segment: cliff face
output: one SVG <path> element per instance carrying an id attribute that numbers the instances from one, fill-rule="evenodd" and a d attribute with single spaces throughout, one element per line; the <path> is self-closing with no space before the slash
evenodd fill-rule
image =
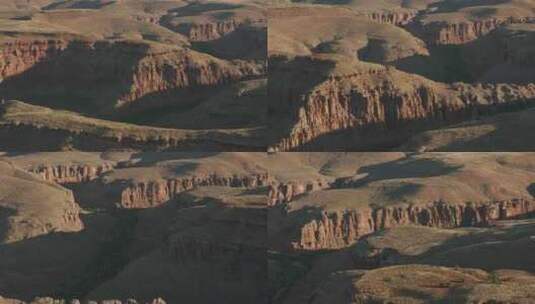
<path id="1" fill-rule="evenodd" d="M 67 41 L 58 39 L 39 39 L 33 40 L 26 39 L 22 40 L 18 40 L 6 41 L 0 45 L 0 79 L 4 79 L 14 75 L 22 73 L 41 61 L 58 54 L 67 47 L 68 43 Z"/>
<path id="2" fill-rule="evenodd" d="M 188 38 L 192 41 L 208 41 L 217 39 L 229 33 L 235 31 L 239 27 L 243 25 L 243 23 L 237 20 L 226 20 L 219 22 L 198 23 L 188 24 L 182 24 L 178 26 L 177 31 L 185 33 Z"/>
<path id="3" fill-rule="evenodd" d="M 423 36 L 425 41 L 432 44 L 463 44 L 475 40 L 504 25 L 522 23 L 535 23 L 535 18 L 529 17 L 510 17 L 508 18 L 495 18 L 479 21 L 468 21 L 461 23 L 434 22 L 424 25 L 420 25 L 418 30 Z"/>
<path id="4" fill-rule="evenodd" d="M 419 206 L 409 206 L 358 209 L 332 212 L 323 212 L 316 218 L 300 227 L 297 239 L 289 244 L 290 248 L 296 250 L 310 250 L 337 249 L 349 246 L 363 236 L 382 229 L 409 224 L 423 225 L 425 226 L 451 228 L 465 226 L 487 225 L 493 221 L 511 218 L 535 212 L 535 202 L 519 199 L 517 200 L 483 203 L 450 204 L 442 203 L 435 203 Z"/>
<path id="5" fill-rule="evenodd" d="M 227 83 L 251 76 L 258 76 L 264 74 L 264 66 L 240 61 L 231 64 L 219 60 L 203 58 L 197 58 L 194 54 L 187 52 L 170 52 L 150 56 L 142 60 L 135 68 L 132 78 L 132 84 L 129 92 L 119 98 L 127 102 L 133 101 L 147 95 L 157 92 L 162 92 L 170 90 L 195 86 L 212 86 Z"/>
<path id="6" fill-rule="evenodd" d="M 327 188 L 329 185 L 326 181 L 316 180 L 318 181 L 300 182 L 276 183 L 269 184 L 268 197 L 268 207 L 275 206 L 280 204 L 289 203 L 294 197 L 298 195 L 315 191 Z"/>
<path id="7" fill-rule="evenodd" d="M 29 171 L 40 176 L 45 180 L 62 184 L 67 183 L 77 183 L 90 181 L 98 177 L 105 172 L 111 171 L 114 167 L 112 163 L 106 163 L 99 165 L 83 165 L 79 164 L 65 165 L 44 165 L 30 169 Z"/>
<path id="8" fill-rule="evenodd" d="M 46 40 L 26 38 L 7 42 L 0 46 L 0 78 L 4 78 L 4 87 L 8 94 L 18 98 L 24 97 L 26 90 L 31 85 L 31 92 L 54 88 L 71 88 L 85 92 L 91 86 L 90 96 L 108 99 L 108 112 L 115 106 L 120 106 L 148 95 L 163 93 L 170 90 L 198 86 L 213 86 L 264 73 L 264 67 L 259 64 L 238 61 L 234 62 L 225 61 L 181 48 L 159 47 L 142 43 L 122 41 L 118 42 L 78 40 Z"/>
<path id="9" fill-rule="evenodd" d="M 367 14 L 367 17 L 375 22 L 384 23 L 395 25 L 405 25 L 412 21 L 418 14 L 415 12 L 407 11 L 405 12 L 375 12 Z"/>
<path id="10" fill-rule="evenodd" d="M 243 10 L 239 9 L 233 12 L 226 12 L 214 13 L 216 10 L 202 14 L 195 15 L 196 18 L 190 18 L 193 16 L 181 16 L 171 13 L 162 17 L 160 20 L 161 25 L 175 32 L 185 35 L 189 41 L 196 42 L 203 42 L 216 40 L 243 27 L 265 27 L 267 20 L 262 10 L 243 7 Z"/>
<path id="11" fill-rule="evenodd" d="M 166 202 L 182 192 L 201 186 L 249 187 L 255 187 L 267 185 L 269 178 L 267 174 L 246 176 L 221 176 L 213 174 L 213 175 L 187 177 L 165 180 L 144 182 L 131 185 L 121 191 L 120 200 L 122 207 L 127 208 L 143 208 L 157 205 Z"/>
<path id="12" fill-rule="evenodd" d="M 279 145 L 282 150 L 289 150 L 307 143 L 324 134 L 345 129 L 371 127 L 379 130 L 396 129 L 412 123 L 416 126 L 418 121 L 425 120 L 429 123 L 436 123 L 440 124 L 456 122 L 480 113 L 491 112 L 503 107 L 523 105 L 535 99 L 535 85 L 529 84 L 523 86 L 502 84 L 494 85 L 489 84 L 481 85 L 457 84 L 449 85 L 438 83 L 391 69 L 380 69 L 349 75 L 330 77 L 318 85 L 301 94 L 293 91 L 279 93 L 282 98 L 288 98 L 280 105 L 285 105 L 285 113 L 291 113 L 293 124 L 288 136 L 282 139 Z"/>

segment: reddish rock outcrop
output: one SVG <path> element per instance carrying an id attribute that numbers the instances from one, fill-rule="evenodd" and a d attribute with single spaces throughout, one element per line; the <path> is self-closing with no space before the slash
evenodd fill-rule
<path id="1" fill-rule="evenodd" d="M 170 90 L 196 86 L 214 86 L 265 73 L 265 67 L 261 64 L 237 60 L 233 62 L 222 60 L 182 48 L 158 47 L 143 43 L 124 41 L 113 42 L 76 39 L 49 40 L 41 38 L 18 38 L 3 43 L 0 47 L 0 78 L 4 79 L 8 94 L 19 96 L 30 84 L 33 91 L 43 89 L 41 86 L 51 87 L 58 86 L 63 87 L 67 85 L 71 88 L 83 90 L 94 85 L 98 97 L 98 86 L 113 87 L 114 99 L 107 106 L 109 112 L 115 106 L 120 106 L 148 95 L 163 93 Z"/>
<path id="2" fill-rule="evenodd" d="M 22 73 L 41 61 L 59 54 L 63 50 L 68 46 L 68 42 L 66 40 L 56 39 L 37 39 L 33 40 L 29 39 L 22 39 L 20 40 L 9 40 L 0 44 L 0 79 L 4 79 L 14 75 Z"/>
<path id="3" fill-rule="evenodd" d="M 417 13 L 412 11 L 396 12 L 386 12 L 380 11 L 382 12 L 375 12 L 367 14 L 367 17 L 375 22 L 384 23 L 395 25 L 405 25 L 412 21 L 416 17 Z"/>
<path id="4" fill-rule="evenodd" d="M 45 180 L 62 184 L 65 183 L 77 183 L 90 181 L 98 177 L 105 172 L 111 171 L 115 166 L 111 163 L 104 163 L 100 165 L 83 165 L 79 164 L 65 165 L 43 165 L 31 168 L 27 170 L 40 176 Z"/>
<path id="5" fill-rule="evenodd" d="M 432 44 L 463 44 L 479 38 L 485 35 L 501 26 L 518 23 L 535 23 L 535 18 L 529 17 L 509 17 L 507 18 L 496 18 L 478 21 L 468 21 L 460 23 L 434 22 L 423 25 L 419 25 L 420 29 L 419 30 L 422 34 L 425 41 Z"/>
<path id="6" fill-rule="evenodd" d="M 496 220 L 506 219 L 529 214 L 535 211 L 535 202 L 521 199 L 516 200 L 482 203 L 448 204 L 440 202 L 415 206 L 410 205 L 378 208 L 365 208 L 332 212 L 323 212 L 314 219 L 299 227 L 298 237 L 289 244 L 290 248 L 296 250 L 310 250 L 337 249 L 349 246 L 357 241 L 361 237 L 382 229 L 409 224 L 413 224 L 434 227 L 452 228 L 456 227 L 486 225 Z"/>
<path id="7" fill-rule="evenodd" d="M 283 108 L 285 113 L 290 113 L 293 124 L 287 136 L 280 140 L 279 147 L 283 150 L 295 149 L 323 135 L 331 132 L 351 129 L 372 127 L 380 131 L 387 129 L 403 130 L 403 126 L 411 125 L 418 128 L 418 121 L 426 121 L 426 125 L 420 126 L 429 128 L 430 124 L 449 124 L 489 112 L 495 112 L 501 109 L 525 105 L 535 99 L 535 85 L 483 84 L 474 85 L 458 83 L 450 85 L 435 82 L 389 68 L 382 69 L 378 68 L 343 76 L 330 76 L 324 81 L 302 93 L 292 88 L 277 92 L 276 99 L 280 99 L 279 108 Z M 281 109 L 276 110 L 281 113 Z"/>
<path id="8" fill-rule="evenodd" d="M 246 24 L 240 21 L 236 20 L 227 20 L 219 22 L 196 23 L 186 24 L 180 24 L 177 29 L 177 31 L 184 32 L 191 41 L 208 41 L 217 39 L 227 34 L 236 30 L 237 28 Z"/>
<path id="9" fill-rule="evenodd" d="M 125 208 L 143 208 L 158 205 L 171 199 L 182 192 L 201 186 L 249 187 L 255 187 L 267 185 L 269 178 L 267 174 L 244 176 L 221 176 L 214 174 L 211 175 L 186 177 L 166 180 L 156 181 L 142 182 L 130 185 L 121 191 L 120 197 L 121 206 Z"/>
<path id="10" fill-rule="evenodd" d="M 268 199 L 268 206 L 275 206 L 281 204 L 288 203 L 296 196 L 305 193 L 307 193 L 327 188 L 329 186 L 328 182 L 320 180 L 315 181 L 301 182 L 275 183 L 269 184 Z"/>

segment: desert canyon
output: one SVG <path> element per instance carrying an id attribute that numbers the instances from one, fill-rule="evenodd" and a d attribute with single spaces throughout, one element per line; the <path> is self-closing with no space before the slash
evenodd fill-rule
<path id="1" fill-rule="evenodd" d="M 535 0 L 0 0 L 0 304 L 428 304 L 535 304 L 535 66 Z"/>

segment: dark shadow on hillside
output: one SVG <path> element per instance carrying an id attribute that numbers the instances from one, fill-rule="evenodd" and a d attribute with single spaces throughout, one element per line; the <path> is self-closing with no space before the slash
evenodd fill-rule
<path id="1" fill-rule="evenodd" d="M 486 125 L 491 125 L 495 130 L 473 139 L 455 141 L 439 148 L 440 151 L 457 151 L 494 152 L 529 152 L 535 150 L 535 134 L 531 131 L 535 126 L 535 109 L 530 108 L 526 110 L 516 112 L 500 114 L 496 116 L 484 117 L 480 120 L 471 121 L 454 127 L 455 128 L 465 128 L 476 127 Z"/>
<path id="2" fill-rule="evenodd" d="M 93 115 L 112 111 L 117 101 L 123 96 L 129 93 L 134 80 L 132 68 L 145 56 L 149 49 L 148 45 L 125 42 L 96 42 L 92 47 L 89 42 L 79 40 L 70 42 L 64 50 L 58 51 L 52 48 L 48 49 L 47 59 L 40 62 L 20 74 L 6 78 L 0 85 L 0 95 L 8 99 L 24 100 L 57 109 L 65 109 Z"/>
<path id="3" fill-rule="evenodd" d="M 439 160 L 418 158 L 407 158 L 409 159 L 396 160 L 378 164 L 361 167 L 357 173 L 360 174 L 367 174 L 364 179 L 368 182 L 394 179 L 417 178 L 423 178 L 447 175 L 451 174 L 459 170 L 463 166 L 455 166 L 449 165 Z"/>
<path id="4" fill-rule="evenodd" d="M 186 191 L 169 201 L 154 208 L 142 209 L 138 210 L 138 238 L 131 248 L 135 252 L 143 252 L 140 259 L 132 260 L 127 272 L 120 273 L 112 282 L 102 285 L 93 293 L 97 299 L 131 297 L 143 300 L 150 299 L 153 292 L 172 303 L 184 302 L 193 303 L 211 303 L 215 301 L 223 303 L 264 303 L 266 296 L 266 261 L 265 254 L 266 222 L 265 208 L 227 208 L 215 197 L 203 197 Z M 148 285 L 144 277 L 150 277 L 151 281 Z"/>
<path id="5" fill-rule="evenodd" d="M 445 83 L 464 82 L 470 83 L 475 81 L 477 77 L 471 68 L 471 63 L 466 61 L 462 54 L 465 45 L 441 45 L 428 47 L 430 54 L 429 56 L 419 55 L 415 55 L 403 58 L 388 64 L 393 66 L 402 71 L 413 74 L 417 74 L 432 80 Z"/>
<path id="6" fill-rule="evenodd" d="M 10 229 L 9 222 L 9 218 L 16 215 L 16 211 L 15 209 L 2 206 L 0 206 L 0 241 L 1 241 L 5 240 L 8 232 L 9 227 Z"/>
<path id="7" fill-rule="evenodd" d="M 100 9 L 112 4 L 116 1 L 94 0 L 79 0 L 74 2 L 71 0 L 64 0 L 62 1 L 58 1 L 50 4 L 42 8 L 42 10 L 52 10 L 65 8 L 65 5 L 69 9 Z"/>
<path id="8" fill-rule="evenodd" d="M 245 26 L 241 26 L 235 30 L 215 40 L 204 42 L 193 42 L 192 44 L 194 49 L 200 52 L 209 54 L 219 58 L 228 59 L 262 60 L 267 58 L 267 27 Z"/>
<path id="9" fill-rule="evenodd" d="M 76 233 L 52 233 L 10 244 L 0 245 L 0 293 L 5 297 L 29 300 L 37 296 L 50 296 L 67 299 L 120 299 L 135 298 L 139 301 L 148 301 L 159 296 L 171 303 L 215 303 L 265 303 L 267 270 L 265 245 L 266 239 L 266 216 L 264 208 L 227 208 L 215 198 L 194 196 L 186 192 L 178 197 L 157 207 L 146 209 L 122 209 L 96 210 L 89 214 L 82 215 L 85 229 Z M 118 286 L 110 290 L 105 287 L 110 282 L 117 282 Z M 182 249 L 181 242 L 187 246 Z"/>
<path id="10" fill-rule="evenodd" d="M 164 92 L 146 95 L 131 105 L 121 108 L 114 117 L 115 120 L 138 124 L 170 128 L 197 130 L 215 130 L 247 128 L 258 128 L 266 125 L 267 103 L 266 87 L 262 84 L 250 90 L 245 89 L 252 83 L 261 83 L 263 78 L 247 80 L 243 79 L 239 81 L 226 83 L 222 85 L 210 87 L 193 86 L 189 88 L 171 90 Z"/>
<path id="11" fill-rule="evenodd" d="M 299 147 L 292 149 L 292 151 L 342 151 L 346 152 L 357 151 L 378 151 L 407 149 L 401 146 L 414 136 L 426 131 L 435 130 L 473 121 L 490 120 L 498 114 L 511 113 L 507 115 L 521 114 L 525 116 L 521 121 L 513 120 L 508 123 L 517 124 L 524 121 L 529 127 L 530 123 L 527 117 L 532 112 L 522 111 L 527 109 L 530 111 L 535 104 L 535 100 L 521 100 L 504 104 L 477 105 L 456 111 L 447 112 L 442 109 L 425 119 L 415 119 L 401 122 L 397 121 L 390 121 L 385 124 L 369 124 L 365 126 L 333 131 L 319 136 Z M 507 151 L 513 148 L 506 140 L 506 134 L 518 134 L 505 122 L 496 124 L 503 134 L 500 144 L 494 144 L 495 151 Z M 456 150 L 444 148 L 440 151 L 467 151 L 466 145 L 470 140 L 462 141 L 462 146 Z M 493 151 L 491 147 L 474 145 L 475 151 Z M 526 137 L 519 137 L 514 141 L 521 148 L 522 142 L 526 142 Z M 488 142 L 494 140 L 491 135 L 486 135 L 491 137 L 479 139 Z M 526 151 L 530 149 L 521 149 L 518 151 Z"/>
<path id="12" fill-rule="evenodd" d="M 434 245 L 424 252 L 417 255 L 405 255 L 393 248 L 386 246 L 370 259 L 360 259 L 355 255 L 355 268 L 373 268 L 404 264 L 427 264 L 441 266 L 472 268 L 478 268 L 490 271 L 501 269 L 514 269 L 535 272 L 535 267 L 530 262 L 531 254 L 535 248 L 535 242 L 531 239 L 535 232 L 535 225 L 533 220 L 520 221 L 511 228 L 505 229 L 485 228 L 485 230 L 476 230 L 466 235 L 454 236 Z M 385 234 L 385 231 L 379 231 L 360 240 L 361 243 L 372 237 L 378 237 Z M 408 238 L 405 242 L 411 242 Z M 401 242 L 405 240 L 397 240 Z M 358 242 L 355 246 L 359 246 Z"/>
<path id="13" fill-rule="evenodd" d="M 12 243 L 0 245 L 0 265 L 2 280 L 0 287 L 0 293 L 7 297 L 30 300 L 37 296 L 54 295 L 69 297 L 82 295 L 99 283 L 91 278 L 97 275 L 96 269 L 102 266 L 92 264 L 94 259 L 100 255 L 107 245 L 106 238 L 110 236 L 108 232 L 116 226 L 115 220 L 107 215 L 101 214 L 81 215 L 85 227 L 83 231 L 70 233 L 56 232 Z M 71 288 L 72 284 L 83 277 L 87 284 L 78 288 Z M 113 269 L 121 265 L 107 265 L 113 276 Z"/>
<path id="14" fill-rule="evenodd" d="M 445 13 L 456 12 L 464 8 L 482 7 L 498 5 L 505 4 L 511 2 L 507 0 L 464 0 L 462 1 L 452 1 L 438 2 L 430 4 L 429 7 L 435 9 L 434 13 Z"/>
<path id="15" fill-rule="evenodd" d="M 288 136 L 298 116 L 300 106 L 304 101 L 304 96 L 310 92 L 314 87 L 327 79 L 328 72 L 335 68 L 336 63 L 331 61 L 324 61 L 311 59 L 307 57 L 298 57 L 291 59 L 284 57 L 280 57 L 270 56 L 268 64 L 269 68 L 268 77 L 268 86 L 267 93 L 269 97 L 268 107 L 267 111 L 268 123 L 270 130 L 267 140 L 270 144 L 278 142 L 280 138 L 284 138 Z"/>
<path id="16" fill-rule="evenodd" d="M 170 10 L 169 12 L 178 17 L 183 16 L 197 16 L 207 12 L 216 11 L 237 9 L 243 7 L 243 5 L 226 3 L 218 3 L 214 2 L 210 3 L 200 3 L 194 2 L 182 7 Z"/>

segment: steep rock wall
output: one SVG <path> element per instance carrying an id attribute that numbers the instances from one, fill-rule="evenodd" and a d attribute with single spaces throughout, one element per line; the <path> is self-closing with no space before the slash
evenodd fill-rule
<path id="1" fill-rule="evenodd" d="M 367 14 L 367 17 L 375 22 L 384 23 L 401 26 L 401 25 L 405 25 L 412 21 L 417 15 L 417 13 L 412 11 L 405 11 L 403 12 L 375 12 Z"/>
<path id="2" fill-rule="evenodd" d="M 174 20 L 169 17 L 163 17 L 160 23 L 164 26 L 176 32 L 183 34 L 192 42 L 204 42 L 218 39 L 236 30 L 241 27 L 252 26 L 257 26 L 265 24 L 267 20 L 260 18 L 255 18 L 251 19 L 247 18 L 234 18 L 218 21 L 194 22 L 182 22 Z"/>
<path id="3" fill-rule="evenodd" d="M 477 39 L 504 25 L 519 23 L 535 23 L 535 18 L 529 17 L 510 17 L 508 18 L 495 18 L 479 21 L 468 21 L 460 23 L 433 22 L 425 25 L 418 25 L 419 27 L 415 32 L 420 32 L 426 42 L 433 44 L 463 44 Z"/>
<path id="4" fill-rule="evenodd" d="M 276 182 L 269 185 L 268 196 L 268 206 L 274 206 L 290 202 L 294 197 L 298 195 L 315 191 L 327 188 L 329 186 L 328 182 L 320 180 L 315 181 L 299 182 L 276 183 Z"/>
<path id="5" fill-rule="evenodd" d="M 378 208 L 367 208 L 330 212 L 323 212 L 316 218 L 301 226 L 298 231 L 297 238 L 289 244 L 290 248 L 296 250 L 308 250 L 339 249 L 353 244 L 361 237 L 382 229 L 409 224 L 413 224 L 434 227 L 452 228 L 456 227 L 486 225 L 496 220 L 507 219 L 529 214 L 535 211 L 535 202 L 522 199 L 514 199 L 516 200 L 482 203 L 449 204 L 440 202 L 424 205 L 412 206 L 412 205 Z"/>
<path id="6" fill-rule="evenodd" d="M 158 47 L 143 43 L 123 41 L 114 42 L 104 41 L 92 41 L 76 39 L 56 40 L 22 38 L 4 42 L 0 47 L 0 78 L 4 79 L 4 89 L 8 96 L 19 99 L 30 93 L 67 87 L 81 92 L 87 91 L 89 87 L 94 88 L 89 93 L 99 99 L 107 100 L 107 111 L 112 111 L 115 106 L 120 106 L 149 95 L 160 94 L 171 90 L 197 86 L 215 86 L 245 78 L 265 74 L 265 67 L 261 64 L 237 60 L 233 62 L 220 60 L 210 56 L 180 48 Z M 103 98 L 98 94 L 105 94 Z"/>
<path id="7" fill-rule="evenodd" d="M 121 190 L 120 197 L 121 206 L 125 208 L 142 208 L 157 205 L 167 201 L 171 199 L 182 192 L 201 186 L 249 187 L 255 187 L 267 185 L 269 178 L 267 174 L 244 176 L 221 176 L 214 174 L 211 175 L 186 177 L 166 180 L 142 182 L 133 184 Z"/>
<path id="8" fill-rule="evenodd" d="M 20 40 L 12 40 L 1 43 L 0 48 L 0 79 L 4 79 L 14 75 L 22 73 L 41 61 L 58 54 L 68 46 L 68 41 L 59 39 L 38 39 L 34 40 L 26 39 Z"/>
<path id="9" fill-rule="evenodd" d="M 84 165 L 80 164 L 62 165 L 43 165 L 31 168 L 27 171 L 29 171 L 40 176 L 45 180 L 62 184 L 67 183 L 78 183 L 90 181 L 98 177 L 104 173 L 113 170 L 114 166 L 112 163 L 104 163 L 99 165 Z"/>
<path id="10" fill-rule="evenodd" d="M 490 112 L 496 112 L 507 108 L 525 105 L 535 100 L 535 85 L 482 84 L 472 85 L 459 83 L 448 85 L 431 81 L 387 68 L 341 76 L 331 76 L 326 80 L 302 93 L 290 88 L 288 92 L 279 92 L 277 98 L 283 99 L 278 104 L 287 113 L 291 113 L 291 130 L 288 135 L 280 140 L 279 147 L 283 150 L 290 150 L 301 146 L 327 133 L 354 128 L 364 128 L 371 127 L 379 130 L 390 129 L 401 130 L 403 126 L 413 124 L 417 126 L 418 121 L 426 120 L 428 128 L 430 123 L 444 124 L 458 122 L 464 119 Z M 283 112 L 280 108 L 276 111 Z"/>

